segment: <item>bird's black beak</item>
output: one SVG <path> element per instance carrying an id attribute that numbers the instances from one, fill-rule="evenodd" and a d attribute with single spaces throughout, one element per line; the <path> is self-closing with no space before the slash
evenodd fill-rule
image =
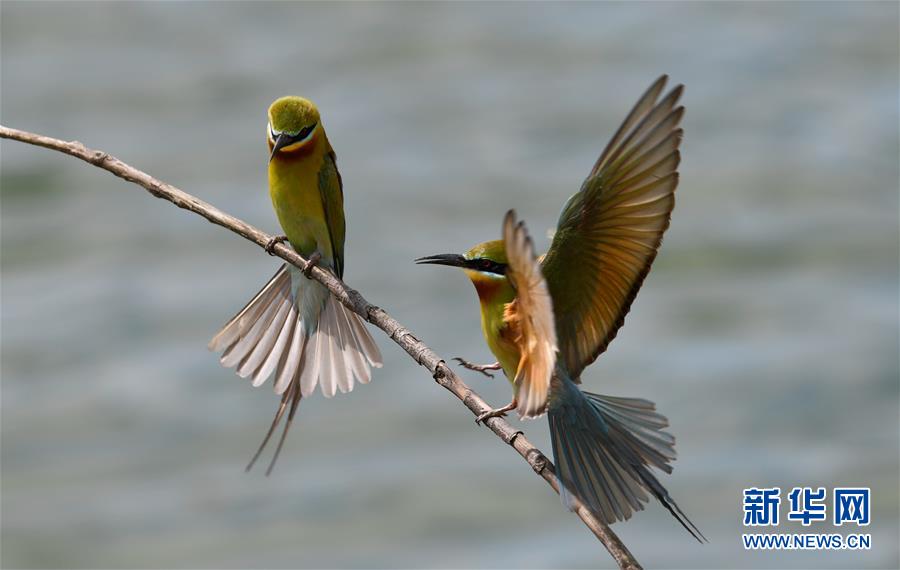
<path id="1" fill-rule="evenodd" d="M 279 134 L 274 143 L 272 151 L 270 157 L 269 161 L 270 163 L 278 151 L 286 146 L 288 146 L 294 142 L 293 137 L 285 133 Z"/>
<path id="2" fill-rule="evenodd" d="M 435 264 L 456 267 L 466 267 L 467 260 L 462 255 L 456 254 L 438 254 L 415 259 L 416 264 Z"/>

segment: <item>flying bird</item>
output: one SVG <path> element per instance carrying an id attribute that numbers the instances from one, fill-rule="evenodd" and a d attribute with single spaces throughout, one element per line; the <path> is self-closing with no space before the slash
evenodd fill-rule
<path id="1" fill-rule="evenodd" d="M 351 391 L 356 382 L 365 384 L 371 380 L 371 368 L 381 368 L 383 358 L 362 319 L 339 302 L 326 288 L 292 265 L 284 264 L 255 297 L 222 328 L 209 344 L 211 350 L 222 353 L 220 361 L 223 366 L 236 369 L 238 376 L 251 379 L 254 388 L 273 376 L 274 390 L 281 399 L 270 428 L 246 470 L 251 469 L 278 426 L 290 404 L 283 432 L 267 472 L 271 473 L 290 427 L 300 400 L 311 395 L 318 387 L 326 398 Z M 294 95 L 277 99 L 268 109 L 267 139 L 269 151 L 268 175 L 270 196 L 280 224 L 286 234 L 272 239 L 266 248 L 270 253 L 277 243 L 286 241 L 310 262 L 343 278 L 345 226 L 342 180 L 336 165 L 336 156 L 326 135 L 317 107 L 309 100 Z"/>
<path id="2" fill-rule="evenodd" d="M 680 84 L 663 96 L 668 76 L 662 76 L 643 94 L 605 148 L 581 186 L 563 208 L 549 251 L 533 264 L 525 263 L 534 253 L 523 225 L 516 224 L 513 212 L 506 215 L 502 240 L 481 243 L 463 254 L 440 254 L 417 259 L 418 263 L 447 265 L 463 269 L 474 285 L 480 301 L 483 334 L 498 363 L 478 367 L 461 360 L 464 365 L 475 370 L 501 369 L 514 388 L 511 404 L 478 416 L 480 422 L 515 409 L 521 418 L 534 418 L 547 413 L 563 501 L 572 510 L 574 494 L 606 524 L 629 519 L 653 495 L 698 542 L 706 539 L 678 506 L 650 468 L 670 473 L 675 456 L 674 437 L 664 430 L 668 422 L 648 400 L 597 395 L 579 389 L 582 372 L 604 351 L 616 335 L 655 258 L 673 209 L 683 131 L 679 126 L 685 108 L 678 103 L 684 88 Z"/>

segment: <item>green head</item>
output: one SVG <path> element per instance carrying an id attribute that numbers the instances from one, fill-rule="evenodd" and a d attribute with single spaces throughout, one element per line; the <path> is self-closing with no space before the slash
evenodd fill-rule
<path id="1" fill-rule="evenodd" d="M 514 294 L 511 286 L 506 276 L 507 264 L 507 255 L 503 240 L 495 240 L 478 244 L 463 254 L 439 254 L 416 259 L 417 264 L 435 264 L 462 268 L 474 285 L 483 304 L 505 303 L 510 301 Z"/>
<path id="2" fill-rule="evenodd" d="M 280 153 L 287 153 L 301 149 L 313 141 L 320 128 L 320 117 L 318 109 L 311 101 L 298 96 L 287 96 L 278 99 L 269 106 L 268 115 L 267 137 L 271 153 L 270 160 Z"/>
<path id="3" fill-rule="evenodd" d="M 506 249 L 502 240 L 495 240 L 478 244 L 463 254 L 441 254 L 424 257 L 414 260 L 419 264 L 434 264 L 458 267 L 476 274 L 482 274 L 486 278 L 505 278 L 507 263 Z"/>

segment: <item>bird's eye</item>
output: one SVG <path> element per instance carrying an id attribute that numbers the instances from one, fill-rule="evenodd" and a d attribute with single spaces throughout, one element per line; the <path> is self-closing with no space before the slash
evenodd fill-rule
<path id="1" fill-rule="evenodd" d="M 491 269 L 493 264 L 491 260 L 487 259 L 482 259 L 480 262 L 480 268 L 484 270 L 489 270 Z"/>
<path id="2" fill-rule="evenodd" d="M 295 138 L 298 140 L 305 140 L 309 135 L 315 128 L 316 124 L 314 123 L 313 125 L 303 128 L 298 134 Z"/>

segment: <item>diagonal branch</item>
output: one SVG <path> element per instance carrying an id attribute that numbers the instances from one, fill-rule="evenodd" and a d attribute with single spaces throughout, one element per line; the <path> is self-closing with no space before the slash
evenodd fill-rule
<path id="1" fill-rule="evenodd" d="M 7 127 L 0 125 L 0 138 L 9 139 L 50 149 L 78 158 L 144 188 L 153 195 L 199 215 L 263 247 L 267 244 L 271 236 L 199 199 L 130 166 L 105 152 L 88 148 L 76 141 L 69 142 Z M 462 381 L 445 363 L 442 358 L 382 309 L 370 303 L 357 291 L 347 286 L 332 274 L 317 267 L 312 267 L 311 278 L 321 283 L 346 306 L 380 329 L 422 366 L 430 372 L 437 383 L 451 392 L 476 416 L 491 410 L 485 401 Z M 501 439 L 515 449 L 537 474 L 559 494 L 559 485 L 552 462 L 504 419 L 496 417 L 487 420 L 486 425 Z M 595 517 L 586 506 L 576 499 L 575 513 L 604 545 L 621 569 L 641 569 L 640 565 L 614 532 L 604 523 Z M 302 269 L 306 269 L 307 261 L 292 249 L 280 244 L 273 247 L 273 254 Z"/>

